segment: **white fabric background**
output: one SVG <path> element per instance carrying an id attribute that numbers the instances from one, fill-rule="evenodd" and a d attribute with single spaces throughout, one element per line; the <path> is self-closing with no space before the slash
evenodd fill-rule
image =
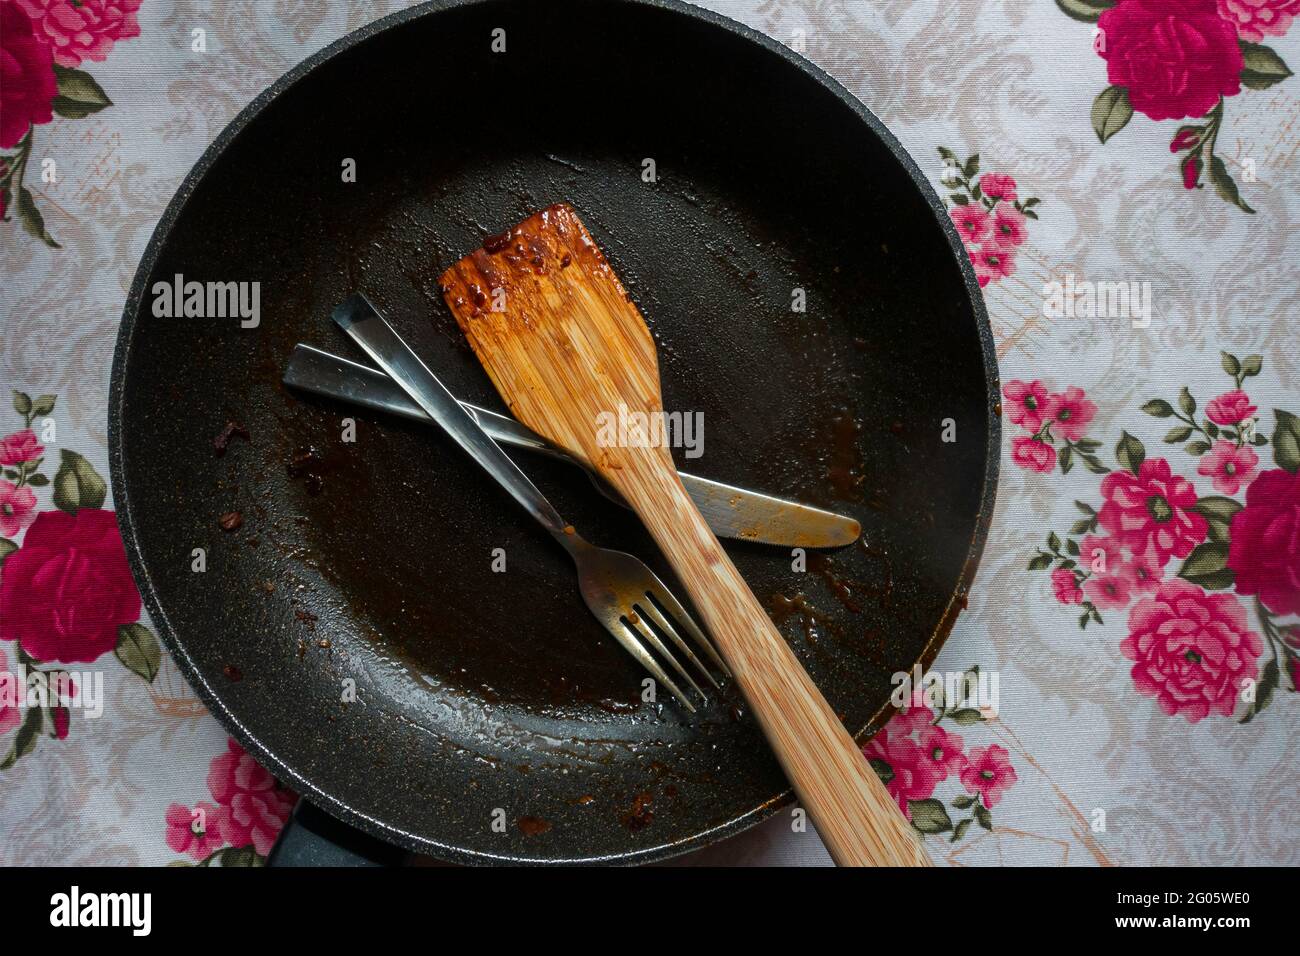
<path id="1" fill-rule="evenodd" d="M 1233 99 L 1219 150 L 1226 156 L 1257 156 L 1260 182 L 1242 186 L 1258 213 L 1249 217 L 1204 191 L 1184 191 L 1167 144 L 1176 124 L 1137 118 L 1107 145 L 1099 144 L 1088 121 L 1092 100 L 1105 85 L 1105 65 L 1091 49 L 1090 28 L 1065 17 L 1048 0 L 709 0 L 707 6 L 787 42 L 805 30 L 808 56 L 839 79 L 886 123 L 938 185 L 940 144 L 1017 177 L 1022 191 L 1042 198 L 1018 272 L 1022 282 L 991 285 L 985 295 L 999 339 L 1003 377 L 1081 386 L 1100 409 L 1089 432 L 1109 441 L 1128 428 L 1155 449 L 1167 424 L 1139 414 L 1141 402 L 1219 377 L 1219 350 L 1265 356 L 1264 372 L 1250 387 L 1260 409 L 1297 408 L 1297 285 L 1300 86 L 1294 80 Z M 1098 503 L 1097 478 L 1083 470 L 1039 476 L 1013 466 L 1004 443 L 1003 476 L 992 533 L 970 601 L 935 666 L 942 670 L 997 669 L 1003 710 L 998 725 L 969 729 L 968 744 L 1005 743 L 1020 778 L 994 810 L 998 829 L 952 846 L 931 837 L 935 857 L 951 863 L 1300 863 L 1295 694 L 1286 693 L 1252 724 L 1167 717 L 1134 690 L 1118 646 L 1125 633 L 1122 614 L 1084 632 L 1053 599 L 1045 575 L 1026 572 L 1025 561 L 1050 527 L 1062 530 L 1075 518 L 1074 498 Z M 59 445 L 80 450 L 106 475 L 106 395 L 115 334 L 126 289 L 155 222 L 189 167 L 236 112 L 289 67 L 342 34 L 404 4 L 292 0 L 144 0 L 141 37 L 119 44 L 104 64 L 88 64 L 116 105 L 95 116 L 40 127 L 38 155 L 55 156 L 64 175 L 37 195 L 63 251 L 50 251 L 5 226 L 0 384 L 58 396 Z M 204 777 L 226 739 L 168 664 L 152 689 L 121 668 L 105 667 L 110 709 L 100 721 L 75 720 L 67 741 L 47 741 L 0 778 L 0 863 L 164 863 L 177 858 L 162 840 L 165 807 L 207 798 Z M 1042 321 L 1033 289 L 1064 271 L 1091 278 L 1149 280 L 1155 292 L 1155 322 L 1144 332 L 1105 320 Z M 747 834 L 683 859 L 682 864 L 828 864 L 815 834 L 793 834 L 783 814 Z M 1292 64 L 1300 63 L 1299 29 L 1269 43 Z M 200 59 L 189 51 L 189 30 L 207 29 L 210 53 Z M 1107 809 L 1107 832 L 1090 833 L 1084 821 L 1095 807 Z"/>

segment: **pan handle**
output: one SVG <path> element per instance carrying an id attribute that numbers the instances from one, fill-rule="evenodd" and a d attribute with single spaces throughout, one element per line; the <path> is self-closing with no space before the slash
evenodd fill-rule
<path id="1" fill-rule="evenodd" d="M 298 803 L 267 858 L 267 865 L 273 867 L 384 867 L 400 865 L 408 855 L 406 851 L 370 836 L 342 822 L 302 799 Z"/>

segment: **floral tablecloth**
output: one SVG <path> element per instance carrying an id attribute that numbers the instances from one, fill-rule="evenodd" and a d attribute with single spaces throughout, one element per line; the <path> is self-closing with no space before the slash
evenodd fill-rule
<path id="1" fill-rule="evenodd" d="M 1300 239 L 1300 86 L 1287 64 L 1300 62 L 1300 0 L 713 0 L 705 5 L 792 45 L 837 77 L 895 132 L 947 201 L 982 283 L 1002 365 L 1006 435 L 998 508 L 978 580 L 935 669 L 998 676 L 997 712 L 931 696 L 913 700 L 865 750 L 938 861 L 959 864 L 1300 863 L 1296 684 L 1300 674 L 1300 332 L 1297 327 Z M 260 863 L 296 799 L 246 756 L 201 706 L 158 644 L 130 579 L 106 486 L 106 403 L 111 356 L 124 295 L 154 224 L 188 168 L 238 110 L 293 64 L 352 29 L 403 5 L 395 0 L 0 0 L 0 237 L 4 248 L 0 382 L 14 391 L 0 422 L 0 863 Z M 682 863 L 828 863 L 819 842 L 784 816 Z"/>

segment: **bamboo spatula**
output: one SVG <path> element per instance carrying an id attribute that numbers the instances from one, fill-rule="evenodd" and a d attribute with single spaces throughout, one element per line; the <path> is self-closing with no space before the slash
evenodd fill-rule
<path id="1" fill-rule="evenodd" d="M 834 860 L 841 865 L 928 865 L 929 861 L 899 809 L 733 565 L 682 486 L 667 447 L 647 447 L 648 442 L 609 443 L 608 416 L 654 415 L 662 411 L 656 349 L 641 315 L 573 208 L 561 203 L 537 213 L 459 261 L 442 275 L 442 292 L 470 344 L 512 412 L 523 423 L 599 471 L 638 513 L 689 593 Z"/>

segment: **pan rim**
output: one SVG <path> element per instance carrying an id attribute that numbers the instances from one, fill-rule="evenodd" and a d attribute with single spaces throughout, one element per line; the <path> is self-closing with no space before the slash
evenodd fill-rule
<path id="1" fill-rule="evenodd" d="M 108 455 L 114 506 L 129 564 L 150 618 L 187 682 L 216 719 L 250 754 L 305 798 L 345 822 L 380 839 L 449 863 L 510 865 L 639 864 L 659 862 L 736 835 L 765 820 L 794 799 L 789 789 L 722 823 L 678 840 L 620 853 L 564 858 L 498 854 L 446 844 L 397 828 L 320 789 L 262 741 L 227 708 L 220 693 L 203 677 L 165 613 L 136 536 L 131 499 L 126 486 L 123 426 L 126 369 L 135 340 L 136 319 L 143 304 L 145 288 L 161 254 L 196 187 L 236 139 L 273 101 L 328 61 L 378 35 L 412 21 L 451 10 L 491 5 L 501 0 L 430 0 L 383 17 L 342 37 L 298 63 L 245 106 L 215 138 L 186 175 L 158 221 L 138 265 L 124 305 L 111 368 L 108 420 Z M 930 668 L 964 605 L 985 547 L 995 505 L 1001 455 L 1000 383 L 996 351 L 983 297 L 960 238 L 934 188 L 899 141 L 861 100 L 820 67 L 772 38 L 740 22 L 681 0 L 618 0 L 625 6 L 656 9 L 717 28 L 774 54 L 816 82 L 864 123 L 901 165 L 932 212 L 959 267 L 977 328 L 985 379 L 987 436 L 984 473 L 975 525 L 957 583 L 917 662 L 923 670 Z M 883 725 L 891 706 L 886 700 L 852 736 L 860 745 Z"/>

